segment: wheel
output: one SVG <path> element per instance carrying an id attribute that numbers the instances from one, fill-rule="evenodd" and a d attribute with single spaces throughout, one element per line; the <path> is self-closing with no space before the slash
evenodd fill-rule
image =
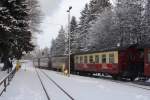
<path id="1" fill-rule="evenodd" d="M 112 78 L 115 80 L 117 80 L 117 75 L 112 75 Z"/>
<path id="2" fill-rule="evenodd" d="M 130 77 L 130 80 L 133 81 L 135 80 L 135 77 Z"/>

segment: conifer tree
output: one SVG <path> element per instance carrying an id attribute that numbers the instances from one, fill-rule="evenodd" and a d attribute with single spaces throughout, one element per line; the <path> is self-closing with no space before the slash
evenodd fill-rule
<path id="1" fill-rule="evenodd" d="M 71 34 L 70 35 L 70 47 L 71 53 L 75 53 L 77 50 L 77 41 L 78 43 L 77 38 L 77 23 L 76 18 L 77 17 L 73 16 L 70 23 L 71 24 L 70 27 Z"/>
<path id="2" fill-rule="evenodd" d="M 23 54 L 23 52 L 27 52 L 26 53 L 32 50 L 33 50 L 34 46 L 32 42 L 31 43 L 33 33 L 33 29 L 31 26 L 32 22 L 33 23 L 37 25 L 39 24 L 37 20 L 38 18 L 39 20 L 39 16 L 34 16 L 36 11 L 38 11 L 39 10 L 35 10 L 38 4 L 36 3 L 35 2 L 32 6 L 32 8 L 30 3 L 34 3 L 32 2 L 37 0 L 1 0 L 0 11 L 0 17 L 3 17 L 0 20 L 0 25 L 1 23 L 3 27 L 4 28 L 0 27 L 0 33 L 4 34 L 0 36 L 0 40 L 3 41 L 1 40 L 5 41 L 1 44 L 1 51 L 4 51 L 5 49 L 5 52 L 2 52 L 4 55 L 6 51 L 7 57 L 8 55 L 10 56 L 17 57 L 15 58 L 20 59 Z M 37 27 L 36 25 L 34 28 Z M 3 19 L 4 18 L 5 18 L 5 20 Z M 2 46 L 5 45 L 4 47 Z M 3 11 L 4 10 L 6 11 Z"/>

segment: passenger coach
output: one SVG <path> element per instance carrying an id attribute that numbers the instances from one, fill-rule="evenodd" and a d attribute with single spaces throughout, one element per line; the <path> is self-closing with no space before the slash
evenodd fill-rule
<path id="1" fill-rule="evenodd" d="M 50 66 L 52 70 L 62 71 L 61 70 L 63 67 L 65 68 L 68 68 L 68 57 L 64 55 L 61 55 L 57 56 L 52 56 L 51 59 L 51 66 Z"/>
<path id="2" fill-rule="evenodd" d="M 106 73 L 110 75 L 115 79 L 122 78 L 129 78 L 132 80 L 139 76 L 150 76 L 150 49 L 138 49 L 133 46 L 130 46 L 132 47 L 121 49 L 104 50 L 102 51 L 90 52 L 74 54 L 74 70 L 80 74 L 89 73 Z"/>

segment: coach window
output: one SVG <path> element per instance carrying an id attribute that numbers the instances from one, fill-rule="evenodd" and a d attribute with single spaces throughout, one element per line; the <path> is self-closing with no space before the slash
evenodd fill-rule
<path id="1" fill-rule="evenodd" d="M 83 63 L 83 56 L 80 56 L 80 63 Z"/>
<path id="2" fill-rule="evenodd" d="M 76 56 L 76 63 L 78 63 L 78 56 Z"/>
<path id="3" fill-rule="evenodd" d="M 150 63 L 150 52 L 148 52 L 148 63 Z"/>
<path id="4" fill-rule="evenodd" d="M 90 56 L 89 60 L 91 64 L 92 62 L 93 64 L 93 56 Z"/>
<path id="5" fill-rule="evenodd" d="M 114 63 L 114 54 L 112 53 L 113 54 L 109 54 L 109 63 Z"/>
<path id="6" fill-rule="evenodd" d="M 84 63 L 88 63 L 87 58 L 87 56 L 84 56 Z"/>
<path id="7" fill-rule="evenodd" d="M 99 63 L 99 55 L 95 55 L 95 63 Z"/>
<path id="8" fill-rule="evenodd" d="M 106 63 L 106 54 L 103 54 L 102 57 L 102 63 Z"/>

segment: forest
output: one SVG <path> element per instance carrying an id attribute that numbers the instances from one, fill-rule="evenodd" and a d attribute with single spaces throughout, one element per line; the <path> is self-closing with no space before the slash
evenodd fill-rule
<path id="1" fill-rule="evenodd" d="M 116 49 L 125 48 L 130 46 L 135 45 L 141 48 L 149 47 L 150 33 L 150 4 L 150 0 L 114 0 L 114 4 L 113 4 L 108 0 L 91 0 L 89 4 L 86 4 L 84 8 L 81 12 L 81 16 L 78 22 L 76 17 L 72 16 L 70 23 L 70 43 L 71 41 L 70 48 L 71 48 L 70 52 L 73 53 L 92 51 L 96 51 L 112 49 Z M 67 55 L 68 53 L 68 34 L 65 28 L 62 26 L 57 37 L 58 38 L 56 38 L 52 40 L 50 52 L 52 56 L 63 55 Z"/>

